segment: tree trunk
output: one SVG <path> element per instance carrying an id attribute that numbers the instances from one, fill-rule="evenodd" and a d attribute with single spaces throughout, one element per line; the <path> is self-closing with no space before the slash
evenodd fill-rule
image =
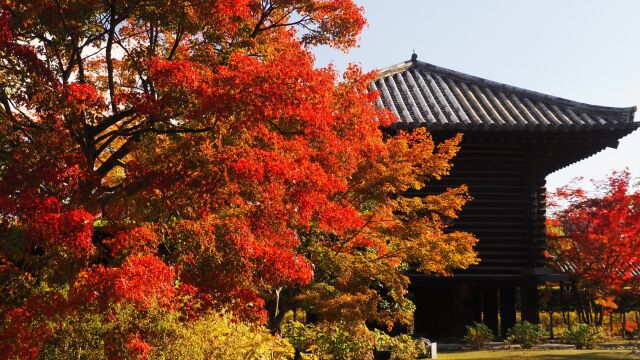
<path id="1" fill-rule="evenodd" d="M 288 296 L 279 291 L 275 299 L 269 304 L 272 309 L 270 312 L 268 323 L 268 328 L 274 333 L 280 333 L 280 327 L 283 319 L 287 312 L 296 308 L 293 303 Z"/>
<path id="2" fill-rule="evenodd" d="M 588 320 L 587 309 L 585 305 L 585 300 L 583 295 L 582 294 L 578 294 L 579 304 L 579 310 L 577 311 L 578 317 L 578 321 L 581 322 L 586 323 L 590 322 Z"/>
<path id="3" fill-rule="evenodd" d="M 567 311 L 567 328 L 570 329 L 572 328 L 571 319 L 571 311 Z M 575 313 L 578 314 L 578 312 Z"/>
<path id="4" fill-rule="evenodd" d="M 610 332 L 613 336 L 613 309 L 609 314 L 609 322 Z"/>
<path id="5" fill-rule="evenodd" d="M 549 332 L 550 336 L 550 339 L 554 339 L 554 313 L 552 309 L 549 310 L 550 322 L 550 328 Z"/>
<path id="6" fill-rule="evenodd" d="M 603 322 L 603 314 L 604 308 L 601 306 L 595 310 L 596 317 L 595 321 L 596 325 L 601 326 L 602 326 Z"/>

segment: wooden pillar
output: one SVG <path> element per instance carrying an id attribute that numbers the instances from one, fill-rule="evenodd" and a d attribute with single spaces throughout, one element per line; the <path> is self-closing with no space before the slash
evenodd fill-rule
<path id="1" fill-rule="evenodd" d="M 539 323 L 538 295 L 537 286 L 537 282 L 534 280 L 529 280 L 522 283 L 521 288 L 521 309 L 522 319 L 535 324 Z"/>
<path id="2" fill-rule="evenodd" d="M 501 287 L 500 290 L 500 315 L 501 325 L 500 323 L 501 335 L 502 337 L 506 337 L 507 331 L 515 325 L 516 319 L 516 304 L 515 287 Z"/>
<path id="3" fill-rule="evenodd" d="M 456 297 L 457 293 L 457 287 L 452 285 L 439 288 L 439 299 L 437 327 L 437 335 L 433 338 L 438 339 L 456 338 L 456 327 L 457 323 L 455 318 L 456 311 L 458 310 Z"/>
<path id="4" fill-rule="evenodd" d="M 414 334 L 422 336 L 427 336 L 427 313 L 429 310 L 427 300 L 429 299 L 425 295 L 425 289 L 421 287 L 411 286 L 410 291 L 415 305 L 414 316 Z"/>
<path id="5" fill-rule="evenodd" d="M 498 332 L 498 304 L 497 289 L 493 287 L 483 288 L 483 316 L 484 322 L 497 336 Z"/>
<path id="6" fill-rule="evenodd" d="M 474 315 L 473 310 L 473 290 L 470 283 L 463 282 L 457 287 L 456 302 L 456 308 L 453 314 L 456 321 L 456 328 L 455 330 L 457 338 L 462 338 L 466 333 L 466 326 L 470 324 L 473 320 Z"/>
<path id="7" fill-rule="evenodd" d="M 423 316 L 422 318 L 423 322 L 422 326 L 423 330 L 423 335 L 430 339 L 435 338 L 438 334 L 438 312 L 441 311 L 439 297 L 440 293 L 437 288 L 425 288 L 425 292 L 423 294 L 423 300 L 421 304 L 423 307 Z"/>
<path id="8" fill-rule="evenodd" d="M 473 321 L 480 322 L 482 322 L 482 290 L 479 288 L 473 288 Z"/>

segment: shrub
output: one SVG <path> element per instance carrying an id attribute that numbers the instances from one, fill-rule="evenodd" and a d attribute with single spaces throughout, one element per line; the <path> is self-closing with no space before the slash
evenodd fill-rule
<path id="1" fill-rule="evenodd" d="M 103 320 L 101 316 L 93 314 L 82 314 L 78 316 L 65 318 L 57 327 L 52 339 L 41 348 L 40 359 L 46 360 L 78 358 L 76 359 L 106 359 L 105 348 L 105 340 L 108 330 L 108 326 Z"/>
<path id="2" fill-rule="evenodd" d="M 265 327 L 240 321 L 228 315 L 219 313 L 210 313 L 192 321 L 184 321 L 181 313 L 160 308 L 150 308 L 142 311 L 131 305 L 115 305 L 108 316 L 89 313 L 71 313 L 61 318 L 48 342 L 43 346 L 39 358 L 44 360 L 63 359 L 94 359 L 98 360 L 115 359 L 201 359 L 289 359 L 293 357 L 293 347 L 287 342 L 271 334 Z"/>
<path id="3" fill-rule="evenodd" d="M 295 321 L 286 321 L 282 327 L 282 333 L 285 339 L 300 351 L 311 355 L 311 359 L 321 359 L 330 358 L 344 360 L 359 360 L 372 358 L 374 348 L 378 350 L 390 350 L 392 354 L 391 360 L 410 360 L 425 357 L 428 350 L 423 342 L 415 340 L 409 335 L 404 334 L 393 337 L 379 330 L 370 331 L 364 324 L 351 324 L 343 322 L 330 323 L 324 322 L 316 325 L 312 324 L 305 324 Z"/>
<path id="4" fill-rule="evenodd" d="M 638 330 L 638 325 L 635 321 L 631 320 L 626 320 L 624 328 L 624 334 L 625 334 L 629 337 L 633 338 L 636 334 Z"/>
<path id="5" fill-rule="evenodd" d="M 89 312 L 72 312 L 60 316 L 59 321 L 52 326 L 52 336 L 42 347 L 40 358 L 45 360 L 62 359 L 100 359 L 153 357 L 154 349 L 160 349 L 166 347 L 168 343 L 175 340 L 182 324 L 178 321 L 179 313 L 154 307 L 142 310 L 130 305 L 113 305 L 108 316 Z"/>
<path id="6" fill-rule="evenodd" d="M 576 345 L 576 348 L 581 349 L 593 349 L 598 343 L 602 342 L 604 335 L 603 331 L 601 327 L 592 325 L 584 324 L 575 325 L 567 331 L 564 337 L 566 342 Z"/>
<path id="7" fill-rule="evenodd" d="M 236 321 L 227 315 L 211 314 L 180 328 L 176 339 L 167 346 L 157 358 L 174 359 L 288 359 L 293 358 L 294 350 L 290 343 L 271 334 L 269 330 L 262 326 Z"/>
<path id="8" fill-rule="evenodd" d="M 91 313 L 70 313 L 54 330 L 51 338 L 42 349 L 40 358 L 44 360 L 52 359 L 108 359 L 112 358 L 133 359 L 143 358 L 154 359 L 271 359 L 292 359 L 295 347 L 312 355 L 309 359 L 372 359 L 374 345 L 381 350 L 391 350 L 393 360 L 406 360 L 415 359 L 426 354 L 425 346 L 408 335 L 390 336 L 378 330 L 369 331 L 364 324 L 334 323 L 323 322 L 317 325 L 305 325 L 299 322 L 287 321 L 283 326 L 283 339 L 273 335 L 265 327 L 241 321 L 225 313 L 209 313 L 188 322 L 180 312 L 155 307 L 143 310 L 131 305 L 113 305 L 109 317 Z"/>
<path id="9" fill-rule="evenodd" d="M 392 350 L 391 360 L 403 360 L 416 359 L 427 354 L 427 348 L 423 342 L 419 342 L 412 338 L 411 336 L 404 334 L 393 337 L 377 329 L 374 330 L 375 348 L 378 350 Z"/>
<path id="10" fill-rule="evenodd" d="M 334 323 L 324 322 L 316 325 L 310 324 L 305 325 L 295 321 L 284 323 L 282 329 L 283 336 L 297 349 L 304 352 L 310 353 L 320 358 L 331 356 L 335 359 L 366 359 L 371 358 L 374 344 L 373 334 L 363 325 L 352 325 L 341 322 Z"/>
<path id="11" fill-rule="evenodd" d="M 493 332 L 489 327 L 482 323 L 475 322 L 470 325 L 466 326 L 466 334 L 463 340 L 475 349 L 480 349 L 489 341 L 493 340 L 494 336 Z"/>
<path id="12" fill-rule="evenodd" d="M 526 321 L 517 323 L 513 328 L 508 330 L 507 335 L 507 342 L 520 344 L 524 349 L 531 348 L 533 345 L 541 343 L 543 339 L 547 336 L 546 331 L 537 324 L 532 324 Z"/>

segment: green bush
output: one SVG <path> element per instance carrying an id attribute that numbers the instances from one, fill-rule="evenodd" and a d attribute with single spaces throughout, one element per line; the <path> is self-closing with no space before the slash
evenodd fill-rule
<path id="1" fill-rule="evenodd" d="M 325 322 L 316 325 L 310 324 L 306 325 L 296 321 L 288 321 L 282 325 L 282 333 L 285 339 L 297 349 L 304 353 L 309 354 L 305 359 L 323 359 L 330 358 L 344 360 L 358 360 L 371 359 L 373 355 L 373 349 L 382 350 L 390 350 L 392 354 L 391 360 L 411 360 L 426 356 L 427 350 L 424 343 L 417 341 L 410 336 L 405 334 L 392 337 L 379 330 L 370 331 L 364 324 L 349 324 L 342 322 L 333 323 Z"/>
<path id="2" fill-rule="evenodd" d="M 71 312 L 62 316 L 52 329 L 52 335 L 41 349 L 40 359 L 50 360 L 57 359 L 100 359 L 122 358 L 127 359 L 136 357 L 127 346 L 128 340 L 140 338 L 151 347 L 148 358 L 157 358 L 151 349 L 162 349 L 176 339 L 181 327 L 186 325 L 179 321 L 179 313 L 157 308 L 151 308 L 144 310 L 140 310 L 131 305 L 117 305 L 113 306 L 108 315 L 85 312 Z M 135 334 L 144 334 L 144 336 L 132 336 Z"/>
<path id="3" fill-rule="evenodd" d="M 520 344 L 524 349 L 530 348 L 534 345 L 542 342 L 547 335 L 545 330 L 536 324 L 532 324 L 526 321 L 517 323 L 513 328 L 508 330 L 507 335 L 507 342 Z"/>
<path id="4" fill-rule="evenodd" d="M 374 330 L 375 348 L 378 350 L 391 350 L 392 353 L 391 360 L 405 360 L 416 359 L 423 356 L 426 356 L 427 350 L 423 342 L 419 342 L 412 338 L 411 336 L 404 334 L 392 337 L 378 329 Z"/>
<path id="5" fill-rule="evenodd" d="M 269 330 L 262 326 L 235 321 L 232 317 L 216 314 L 211 314 L 189 324 L 189 326 L 181 327 L 176 340 L 170 343 L 161 356 L 156 358 L 174 359 L 292 359 L 295 350 L 287 341 L 272 335 Z"/>
<path id="6" fill-rule="evenodd" d="M 371 358 L 374 344 L 373 334 L 363 325 L 349 325 L 342 322 L 334 323 L 324 322 L 316 325 L 310 324 L 307 325 L 294 321 L 283 324 L 282 331 L 283 336 L 297 349 L 303 352 L 312 354 L 317 358 L 324 358 L 331 356 L 335 359 L 353 360 L 367 359 Z"/>
<path id="7" fill-rule="evenodd" d="M 79 316 L 69 317 L 65 319 L 67 321 L 61 321 L 50 341 L 43 346 L 39 357 L 44 360 L 65 359 L 96 359 L 101 360 L 107 358 L 105 352 L 105 339 L 110 329 L 101 316 L 93 314 L 80 314 Z"/>
<path id="8" fill-rule="evenodd" d="M 476 349 L 480 349 L 488 342 L 494 340 L 494 335 L 492 331 L 489 327 L 482 323 L 475 322 L 470 325 L 466 326 L 466 334 L 464 338 L 464 341 L 469 344 L 472 348 Z"/>
<path id="9" fill-rule="evenodd" d="M 602 342 L 604 337 L 604 333 L 601 327 L 592 325 L 584 324 L 575 325 L 567 331 L 564 337 L 564 340 L 569 343 L 576 345 L 576 348 L 581 349 L 593 349 L 598 343 Z"/>
<path id="10" fill-rule="evenodd" d="M 294 349 L 287 341 L 274 336 L 265 327 L 239 321 L 226 314 L 212 313 L 189 322 L 180 319 L 180 313 L 157 308 L 141 311 L 131 306 L 114 306 L 109 318 L 99 314 L 82 313 L 68 315 L 55 330 L 50 340 L 43 347 L 39 358 L 44 360 L 63 359 L 124 359 L 147 358 L 151 360 L 166 360 L 245 359 L 293 359 Z M 133 339 L 143 340 L 148 346 L 143 356 L 132 352 L 131 346 L 128 342 L 131 338 L 131 334 L 137 334 Z"/>

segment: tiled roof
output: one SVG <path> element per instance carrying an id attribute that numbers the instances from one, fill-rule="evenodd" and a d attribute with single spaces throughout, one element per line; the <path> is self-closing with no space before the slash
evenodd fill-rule
<path id="1" fill-rule="evenodd" d="M 378 79 L 372 83 L 372 89 L 380 92 L 380 97 L 377 101 L 377 105 L 388 109 L 397 115 L 399 120 L 393 127 L 402 128 L 420 127 L 424 126 L 430 129 L 471 130 L 475 129 L 494 130 L 570 131 L 581 130 L 632 130 L 638 128 L 640 124 L 633 121 L 636 107 L 617 108 L 592 105 L 569 100 L 540 93 L 488 80 L 418 61 L 415 59 L 380 70 Z"/>
<path id="2" fill-rule="evenodd" d="M 558 273 L 569 274 L 573 274 L 576 272 L 577 268 L 575 265 L 569 262 L 565 262 L 553 261 L 552 265 Z M 640 276 L 640 268 L 636 268 L 631 270 L 631 276 L 636 277 Z M 620 275 L 624 275 L 624 271 L 620 270 L 617 270 Z"/>

